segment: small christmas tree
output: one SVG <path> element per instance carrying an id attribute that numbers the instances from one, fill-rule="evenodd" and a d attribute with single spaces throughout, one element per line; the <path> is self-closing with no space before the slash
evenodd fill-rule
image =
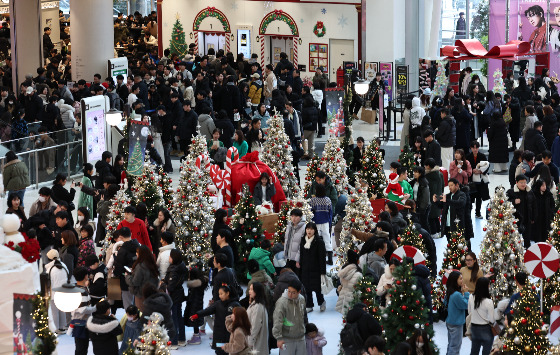
<path id="1" fill-rule="evenodd" d="M 352 235 L 352 229 L 368 232 L 372 229 L 373 225 L 369 222 L 373 220 L 373 209 L 367 195 L 367 188 L 356 188 L 350 187 L 348 199 L 346 207 L 346 214 L 342 223 L 342 231 L 340 237 L 340 245 L 338 249 L 338 253 L 337 266 L 339 269 L 346 263 L 348 250 L 353 250 L 358 252 L 358 245 L 362 243 Z"/>
<path id="2" fill-rule="evenodd" d="M 393 351 L 398 343 L 405 341 L 410 338 L 417 329 L 425 329 L 429 336 L 430 345 L 433 351 L 437 351 L 433 342 L 433 330 L 429 323 L 429 318 L 428 311 L 425 307 L 425 301 L 424 296 L 421 291 L 417 288 L 416 279 L 413 275 L 412 269 L 413 265 L 405 262 L 395 269 L 393 286 L 389 291 L 389 299 L 387 306 L 382 315 L 381 324 L 385 332 L 385 336 L 387 340 L 387 349 Z"/>
<path id="3" fill-rule="evenodd" d="M 433 93 L 434 96 L 444 97 L 446 93 L 448 85 L 449 85 L 449 81 L 445 74 L 445 69 L 447 61 L 443 60 L 437 60 L 437 71 L 434 88 Z"/>
<path id="4" fill-rule="evenodd" d="M 398 161 L 401 165 L 407 169 L 408 175 L 410 178 L 413 177 L 413 170 L 416 165 L 417 167 L 417 163 L 414 157 L 414 153 L 411 150 L 409 145 L 405 144 L 399 156 Z"/>
<path id="5" fill-rule="evenodd" d="M 298 192 L 299 188 L 298 183 L 293 172 L 291 143 L 287 135 L 284 130 L 284 125 L 282 115 L 276 114 L 266 122 L 269 127 L 260 157 L 261 161 L 269 166 L 279 180 L 284 190 L 288 197 L 294 196 Z"/>
<path id="6" fill-rule="evenodd" d="M 128 163 L 127 169 L 127 173 L 132 176 L 141 176 L 144 164 L 144 157 L 142 153 L 142 150 L 139 138 L 139 136 L 136 140 L 134 147 L 133 152 Z"/>
<path id="7" fill-rule="evenodd" d="M 167 209 L 171 209 L 172 207 L 173 194 L 173 190 L 171 186 L 172 180 L 166 172 L 165 172 L 161 166 L 158 170 L 159 179 L 158 180 L 158 186 L 161 188 L 163 196 L 163 202 Z"/>
<path id="8" fill-rule="evenodd" d="M 535 291 L 537 288 L 528 281 L 520 293 L 521 297 L 516 303 L 513 309 L 513 320 L 505 333 L 503 349 L 504 353 L 519 355 L 533 354 L 538 355 L 544 355 L 548 353 L 550 343 L 546 335 L 548 328 L 542 321 L 539 311 L 539 303 L 537 295 Z"/>
<path id="9" fill-rule="evenodd" d="M 173 26 L 169 48 L 170 48 L 171 54 L 176 54 L 180 57 L 185 56 L 188 52 L 188 47 L 185 40 L 185 33 L 182 25 L 179 20 L 179 13 L 176 16 L 176 21 Z"/>
<path id="10" fill-rule="evenodd" d="M 500 69 L 497 68 L 494 73 L 493 75 L 494 81 L 493 92 L 501 94 L 502 96 L 506 94 L 506 90 L 503 79 L 503 75 Z"/>
<path id="11" fill-rule="evenodd" d="M 163 193 L 159 184 L 160 175 L 156 173 L 157 166 L 150 163 L 149 155 L 146 153 L 146 160 L 143 166 L 142 175 L 136 178 L 131 189 L 136 203 L 142 202 L 146 204 L 148 211 L 148 220 L 152 221 L 156 219 L 158 214 L 159 209 L 163 206 Z"/>
<path id="12" fill-rule="evenodd" d="M 39 292 L 32 298 L 34 330 L 35 336 L 41 341 L 34 341 L 33 344 L 32 354 L 41 355 L 49 355 L 56 351 L 56 347 L 58 342 L 57 337 L 49 328 L 48 311 L 45 305 L 45 300 Z"/>
<path id="13" fill-rule="evenodd" d="M 137 354 L 148 355 L 170 355 L 169 346 L 172 345 L 164 325 L 164 317 L 159 313 L 155 312 L 150 315 L 150 322 L 144 326 L 142 333 L 139 338 L 139 341 L 137 345 Z"/>
<path id="14" fill-rule="evenodd" d="M 544 299 L 543 297 L 545 318 L 549 318 L 551 306 L 560 305 L 560 270 L 558 270 L 551 277 L 544 280 Z M 549 234 L 548 243 L 555 247 L 556 249 L 560 248 L 560 209 L 554 216 L 551 226 L 552 228 Z"/>
<path id="15" fill-rule="evenodd" d="M 290 215 L 291 211 L 295 208 L 301 209 L 303 213 L 303 220 L 308 222 L 312 221 L 313 217 L 313 213 L 308 203 L 308 200 L 304 198 L 303 191 L 300 191 L 295 197 L 287 201 L 281 207 L 276 225 L 274 237 L 275 242 L 280 242 L 284 239 L 287 226 L 290 221 Z"/>
<path id="16" fill-rule="evenodd" d="M 242 196 L 235 208 L 236 213 L 233 219 L 233 224 L 234 228 L 240 228 L 240 232 L 239 235 L 235 241 L 239 257 L 238 262 L 235 268 L 238 276 L 238 280 L 242 280 L 246 279 L 247 266 L 246 265 L 251 249 L 255 246 L 259 246 L 264 237 L 262 226 L 262 222 L 258 218 L 255 204 L 248 185 L 243 185 Z M 240 219 L 244 219 L 243 224 L 240 223 Z"/>
<path id="17" fill-rule="evenodd" d="M 335 137 L 330 137 L 327 141 L 319 165 L 319 169 L 325 172 L 331 179 L 339 194 L 347 194 L 348 182 L 346 161 L 344 158 L 344 152 L 340 145 L 340 140 Z"/>
<path id="18" fill-rule="evenodd" d="M 313 155 L 310 160 L 307 164 L 307 168 L 305 177 L 304 190 L 305 195 L 309 198 L 312 198 L 308 194 L 314 181 L 315 181 L 315 176 L 317 172 L 320 168 L 319 169 L 320 163 L 320 159 L 317 155 Z"/>
<path id="19" fill-rule="evenodd" d="M 401 234 L 397 237 L 397 241 L 400 246 L 404 245 L 408 245 L 412 246 L 416 248 L 427 258 L 427 250 L 423 242 L 422 237 L 416 227 L 411 218 L 409 218 L 409 222 L 407 228 L 401 232 Z"/>
<path id="20" fill-rule="evenodd" d="M 372 315 L 379 321 L 381 320 L 381 310 L 377 301 L 377 297 L 376 290 L 377 284 L 375 284 L 373 278 L 370 276 L 364 276 L 359 279 L 354 288 L 353 294 L 354 298 L 350 305 L 349 304 L 348 310 L 352 309 L 354 305 L 358 303 L 362 303 L 366 305 L 368 309 L 368 312 Z"/>
<path id="21" fill-rule="evenodd" d="M 362 160 L 362 169 L 360 173 L 360 178 L 368 184 L 368 196 L 371 198 L 375 196 L 379 198 L 383 197 L 383 193 L 386 186 L 386 178 L 383 169 L 384 161 L 376 141 L 372 140 L 371 144 L 365 150 Z"/>
<path id="22" fill-rule="evenodd" d="M 484 273 L 493 273 L 493 285 L 490 290 L 492 297 L 496 302 L 505 297 L 510 297 L 515 291 L 516 285 L 514 279 L 515 274 L 520 271 L 525 271 L 525 267 L 523 262 L 525 250 L 523 244 L 523 239 L 517 228 L 517 221 L 513 215 L 514 209 L 513 205 L 508 200 L 503 187 L 499 186 L 496 190 L 494 195 L 488 206 L 488 210 L 490 214 L 487 225 L 483 229 L 486 233 L 481 244 L 481 253 L 479 257 L 482 267 Z"/>
<path id="23" fill-rule="evenodd" d="M 110 206 L 110 211 L 107 217 L 106 234 L 103 244 L 102 248 L 103 254 L 105 253 L 107 248 L 111 245 L 111 241 L 113 234 L 117 229 L 118 224 L 124 219 L 124 209 L 132 203 L 125 189 L 122 187 L 111 201 Z"/>

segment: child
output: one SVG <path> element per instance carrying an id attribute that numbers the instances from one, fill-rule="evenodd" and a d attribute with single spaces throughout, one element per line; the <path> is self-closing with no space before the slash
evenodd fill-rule
<path id="1" fill-rule="evenodd" d="M 87 288 L 88 282 L 88 270 L 84 267 L 78 267 L 74 269 L 73 275 L 76 281 L 77 287 L 81 289 L 82 301 L 77 309 L 71 312 L 71 319 L 70 327 L 72 330 L 71 334 L 75 341 L 75 355 L 88 355 L 89 340 L 88 331 L 86 327 L 86 322 L 92 313 L 96 311 L 96 306 L 91 306 L 91 299 Z"/>
<path id="2" fill-rule="evenodd" d="M 273 264 L 275 268 L 277 276 L 278 275 L 279 275 L 282 268 L 286 267 L 286 261 L 284 253 L 284 245 L 285 241 L 282 235 L 281 240 L 281 241 L 276 243 L 272 248 L 271 252 L 273 255 Z"/>
<path id="3" fill-rule="evenodd" d="M 199 329 L 203 324 L 203 318 L 191 320 L 190 317 L 203 309 L 204 301 L 204 292 L 208 285 L 208 278 L 202 274 L 201 269 L 197 267 L 189 269 L 189 275 L 187 283 L 188 290 L 188 294 L 186 297 L 186 302 L 187 302 L 184 314 L 185 325 L 193 328 L 194 333 L 192 337 L 187 343 L 190 345 L 196 345 L 201 344 L 201 341 Z"/>
<path id="4" fill-rule="evenodd" d="M 101 299 L 106 297 L 107 291 L 107 270 L 104 264 L 100 263 L 98 257 L 94 254 L 89 254 L 85 260 L 85 264 L 89 271 L 89 289 L 91 300 L 91 305 L 96 305 Z"/>
<path id="5" fill-rule="evenodd" d="M 318 331 L 318 329 L 316 325 L 312 323 L 308 323 L 306 326 L 306 336 L 305 336 L 307 352 L 308 355 L 323 355 L 322 349 L 327 343 L 327 341 L 323 335 L 323 333 Z"/>
<path id="6" fill-rule="evenodd" d="M 131 346 L 134 347 L 134 343 L 139 337 L 142 331 L 143 326 L 141 321 L 140 321 L 138 308 L 134 305 L 130 305 L 126 310 L 127 320 L 124 328 L 123 339 L 119 352 L 119 354 L 123 354 L 129 347 L 128 342 L 130 341 Z"/>
<path id="7" fill-rule="evenodd" d="M 123 333 L 118 320 L 110 314 L 110 305 L 108 301 L 104 300 L 97 304 L 97 309 L 87 321 L 87 328 L 89 331 L 89 337 L 92 341 L 93 351 L 95 355 L 118 355 L 118 345 L 117 336 Z"/>

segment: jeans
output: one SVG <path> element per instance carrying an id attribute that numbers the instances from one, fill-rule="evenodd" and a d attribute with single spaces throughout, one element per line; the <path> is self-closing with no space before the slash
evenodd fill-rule
<path id="1" fill-rule="evenodd" d="M 491 326 L 487 324 L 485 325 L 481 325 L 471 324 L 471 333 L 472 345 L 470 355 L 479 355 L 480 349 L 482 346 L 482 355 L 489 355 L 492 347 L 494 336 L 493 337 Z"/>
<path id="2" fill-rule="evenodd" d="M 24 207 L 24 196 L 26 191 L 25 187 L 24 189 L 18 190 L 8 191 L 8 197 L 11 195 L 17 195 L 19 198 L 21 207 Z"/>
<path id="3" fill-rule="evenodd" d="M 171 339 L 172 345 L 177 345 L 179 341 L 184 341 L 186 340 L 184 320 L 182 316 L 182 303 L 173 303 L 171 310 L 171 314 L 173 323 L 176 329 L 175 336 Z"/>
<path id="4" fill-rule="evenodd" d="M 312 291 L 307 288 L 306 287 L 307 298 L 306 303 L 306 307 L 309 308 L 313 308 L 314 306 L 313 299 L 312 297 L 313 291 Z M 325 301 L 323 296 L 321 292 L 315 292 L 317 300 L 317 302 L 319 306 L 323 304 Z"/>
<path id="5" fill-rule="evenodd" d="M 462 343 L 463 333 L 463 325 L 454 325 L 447 323 L 446 324 L 448 332 L 448 344 L 447 351 L 446 355 L 459 355 Z"/>
<path id="6" fill-rule="evenodd" d="M 164 152 L 164 171 L 167 172 L 172 172 L 173 170 L 170 155 L 171 150 L 172 146 L 172 142 L 170 141 L 163 144 Z"/>

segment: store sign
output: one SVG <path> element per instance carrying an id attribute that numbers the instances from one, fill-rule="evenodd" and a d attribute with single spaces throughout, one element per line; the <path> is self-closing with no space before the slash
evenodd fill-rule
<path id="1" fill-rule="evenodd" d="M 123 75 L 125 82 L 128 75 L 128 59 L 125 57 L 120 57 L 118 58 L 112 58 L 108 60 L 108 72 L 109 76 L 113 78 L 115 85 L 117 81 L 116 77 L 119 75 Z"/>
<path id="2" fill-rule="evenodd" d="M 408 66 L 397 66 L 396 69 L 396 89 L 399 96 L 408 92 Z"/>
<path id="3" fill-rule="evenodd" d="M 9 13 L 9 6 L 4 6 L 0 7 L 0 14 L 4 14 Z"/>
<path id="4" fill-rule="evenodd" d="M 59 1 L 49 1 L 47 2 L 42 2 L 41 5 L 41 9 L 46 9 L 59 8 Z"/>

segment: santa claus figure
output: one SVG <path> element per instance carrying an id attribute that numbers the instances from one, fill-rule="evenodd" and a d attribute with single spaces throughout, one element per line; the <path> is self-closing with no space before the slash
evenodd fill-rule
<path id="1" fill-rule="evenodd" d="M 398 177 L 397 173 L 390 173 L 389 178 L 388 185 L 384 193 L 385 193 L 386 196 L 390 196 L 391 194 L 395 196 L 400 200 L 404 197 L 404 193 L 402 188 L 400 184 L 399 185 Z M 388 197 L 392 200 L 396 199 Z"/>

